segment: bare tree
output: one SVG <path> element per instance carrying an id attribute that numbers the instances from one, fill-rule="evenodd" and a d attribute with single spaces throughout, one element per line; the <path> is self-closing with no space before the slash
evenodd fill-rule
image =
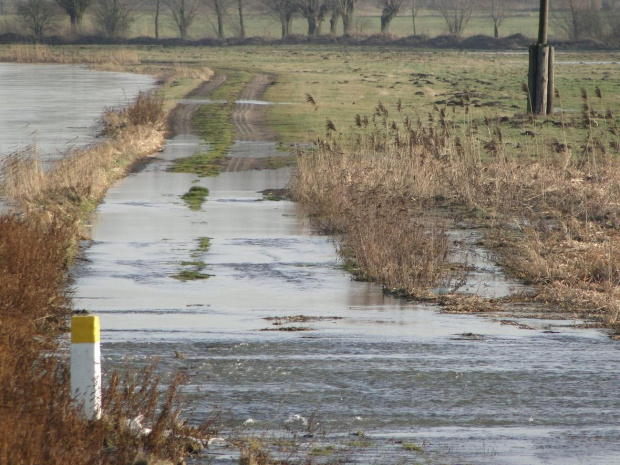
<path id="1" fill-rule="evenodd" d="M 130 26 L 135 20 L 138 3 L 136 0 L 95 0 L 95 3 L 93 12 L 95 24 L 99 26 L 105 33 L 109 37 L 115 38 L 127 32 Z"/>
<path id="2" fill-rule="evenodd" d="M 354 12 L 356 6 L 359 0 L 337 0 L 338 8 L 342 18 L 343 28 L 343 35 L 348 35 L 351 31 L 353 26 Z"/>
<path id="3" fill-rule="evenodd" d="M 339 8 L 339 4 L 338 0 L 327 0 L 326 4 L 330 13 L 331 11 L 330 24 L 330 34 L 335 35 L 337 32 L 337 24 L 341 17 L 341 14 Z"/>
<path id="4" fill-rule="evenodd" d="M 155 38 L 158 39 L 159 37 L 159 19 L 161 3 L 161 0 L 155 0 L 155 9 L 154 22 Z"/>
<path id="5" fill-rule="evenodd" d="M 308 23 L 308 36 L 313 37 L 317 36 L 320 31 L 321 25 L 324 20 L 327 9 L 328 8 L 324 0 L 295 0 L 295 4 L 296 8 L 307 21 Z"/>
<path id="6" fill-rule="evenodd" d="M 392 20 L 398 13 L 404 0 L 379 0 L 378 6 L 382 8 L 381 21 L 381 33 L 387 33 L 389 29 L 389 26 Z"/>
<path id="7" fill-rule="evenodd" d="M 92 0 L 56 0 L 57 4 L 70 16 L 71 28 L 73 32 L 77 32 L 80 27 L 82 22 L 83 16 L 85 12 L 91 4 Z"/>
<path id="8" fill-rule="evenodd" d="M 490 13 L 494 24 L 494 37 L 499 39 L 499 28 L 502 23 L 508 15 L 508 10 L 507 6 L 508 0 L 489 0 Z"/>
<path id="9" fill-rule="evenodd" d="M 219 39 L 225 39 L 225 22 L 228 15 L 231 4 L 230 0 L 208 0 L 208 5 L 211 10 L 215 13 L 215 17 L 217 22 L 215 29 L 216 34 Z"/>
<path id="10" fill-rule="evenodd" d="M 587 37 L 599 38 L 603 36 L 603 32 L 604 28 L 603 19 L 600 13 L 601 6 L 601 2 L 596 0 L 565 0 L 564 5 L 565 9 L 557 14 L 555 18 L 555 22 L 557 27 L 566 33 L 569 38 L 575 40 Z"/>
<path id="11" fill-rule="evenodd" d="M 421 2 L 418 0 L 412 0 L 412 7 L 411 11 L 412 13 L 413 33 L 414 36 L 417 35 L 416 26 L 416 19 L 421 8 Z"/>
<path id="12" fill-rule="evenodd" d="M 475 0 L 433 0 L 434 8 L 444 17 L 450 34 L 456 37 L 460 37 L 471 18 L 475 4 Z"/>
<path id="13" fill-rule="evenodd" d="M 188 30 L 196 16 L 199 3 L 198 0 L 163 0 L 169 8 L 173 17 L 173 19 L 179 30 L 180 37 L 185 40 L 188 35 Z"/>
<path id="14" fill-rule="evenodd" d="M 246 35 L 245 29 L 243 12 L 244 8 L 244 0 L 238 0 L 237 5 L 238 12 L 239 18 L 239 37 L 243 39 Z"/>
<path id="15" fill-rule="evenodd" d="M 283 38 L 287 37 L 290 33 L 293 15 L 294 15 L 296 6 L 293 0 L 259 0 L 259 2 L 266 11 L 269 14 L 277 17 L 281 25 L 281 37 Z"/>
<path id="16" fill-rule="evenodd" d="M 57 5 L 53 2 L 49 0 L 23 0 L 17 3 L 17 13 L 19 20 L 23 26 L 30 30 L 39 42 L 46 32 L 55 27 L 57 20 L 61 13 Z"/>

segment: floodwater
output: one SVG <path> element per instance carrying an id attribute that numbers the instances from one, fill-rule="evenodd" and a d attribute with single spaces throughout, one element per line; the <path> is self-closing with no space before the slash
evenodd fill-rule
<path id="1" fill-rule="evenodd" d="M 154 79 L 150 76 L 111 72 L 94 71 L 80 66 L 44 64 L 18 64 L 0 63 L 0 157 L 34 144 L 44 160 L 56 159 L 68 149 L 88 145 L 95 140 L 98 121 L 105 110 L 129 104 L 140 91 L 146 91 L 154 87 Z"/>
<path id="2" fill-rule="evenodd" d="M 336 457 L 343 463 L 366 463 L 585 464 L 620 464 L 620 347 L 600 331 L 577 329 L 571 323 L 529 319 L 530 331 L 471 315 L 442 315 L 436 307 L 406 302 L 383 294 L 379 286 L 352 281 L 340 268 L 330 239 L 314 234 L 293 202 L 263 201 L 259 191 L 287 186 L 291 173 L 289 169 L 223 173 L 212 179 L 167 172 L 171 159 L 192 154 L 201 142 L 189 134 L 171 139 L 153 162 L 115 185 L 97 211 L 92 230 L 93 242 L 75 273 L 75 304 L 101 316 L 104 371 L 129 363 L 140 366 L 159 356 L 162 373 L 181 369 L 191 376 L 190 390 L 199 389 L 191 419 L 197 422 L 213 410 L 222 410 L 229 419 L 226 428 L 263 437 L 287 437 L 296 432 L 308 448 L 332 445 L 328 455 L 314 457 L 318 463 Z M 477 269 L 466 290 L 500 296 L 520 288 L 506 280 L 481 250 L 476 250 Z M 235 157 L 277 155 L 273 144 L 238 142 L 232 152 Z M 211 193 L 200 211 L 191 211 L 180 198 L 193 184 L 207 187 Z M 238 457 L 233 448 L 212 447 L 207 457 L 195 459 L 193 463 L 234 463 Z M 209 279 L 183 282 L 172 277 L 198 260 L 204 262 Z M 308 316 L 304 321 L 291 323 L 266 318 Z M 209 251 L 198 250 L 198 238 L 211 237 Z M 306 331 L 273 331 L 293 326 Z"/>

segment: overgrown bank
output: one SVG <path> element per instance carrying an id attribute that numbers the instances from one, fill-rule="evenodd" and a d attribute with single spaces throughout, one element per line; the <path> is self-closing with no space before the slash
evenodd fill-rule
<path id="1" fill-rule="evenodd" d="M 107 138 L 95 147 L 69 154 L 49 171 L 43 170 L 35 157 L 28 153 L 16 154 L 5 161 L 2 172 L 3 194 L 20 207 L 21 214 L 0 217 L 0 286 L 2 293 L 0 308 L 0 350 L 3 354 L 0 364 L 0 463 L 66 463 L 79 464 L 108 463 L 125 464 L 154 458 L 176 463 L 186 454 L 200 447 L 213 433 L 213 418 L 194 428 L 184 424 L 179 417 L 183 403 L 179 390 L 184 378 L 181 374 L 166 380 L 155 374 L 155 365 L 137 373 L 111 374 L 104 393 L 104 417 L 100 421 L 86 422 L 77 414 L 70 390 L 67 359 L 59 335 L 66 331 L 71 308 L 67 269 L 76 252 L 79 239 L 85 236 L 84 221 L 102 198 L 112 182 L 125 175 L 134 162 L 162 148 L 165 130 L 165 118 L 162 99 L 143 94 L 126 110 L 105 114 L 103 131 Z M 149 431 L 140 429 L 138 418 L 151 427 Z"/>
<path id="2" fill-rule="evenodd" d="M 429 289 L 459 282 L 458 268 L 449 262 L 450 245 L 445 233 L 446 217 L 453 223 L 459 219 L 484 225 L 487 232 L 485 245 L 498 254 L 505 269 L 525 282 L 536 286 L 536 293 L 522 298 L 566 311 L 570 316 L 587 317 L 616 330 L 620 329 L 620 239 L 617 233 L 620 199 L 620 147 L 618 125 L 612 111 L 592 111 L 586 91 L 582 95 L 583 113 L 570 122 L 563 114 L 547 119 L 547 124 L 580 124 L 584 139 L 538 145 L 538 153 L 524 154 L 503 136 L 504 126 L 500 119 L 486 118 L 482 128 L 473 121 L 464 125 L 444 107 L 427 116 L 427 124 L 404 115 L 389 120 L 389 110 L 380 103 L 371 119 L 357 116 L 356 129 L 349 137 L 330 137 L 317 145 L 316 150 L 299 155 L 299 173 L 294 183 L 294 194 L 320 227 L 337 235 L 340 254 L 352 263 L 361 277 L 382 283 L 387 290 L 403 295 L 435 299 L 451 305 L 458 303 L 460 310 L 481 311 L 496 308 L 497 301 L 469 300 L 464 303 L 456 297 L 434 295 Z M 523 125 L 532 133 L 539 131 L 541 122 L 525 116 Z"/>

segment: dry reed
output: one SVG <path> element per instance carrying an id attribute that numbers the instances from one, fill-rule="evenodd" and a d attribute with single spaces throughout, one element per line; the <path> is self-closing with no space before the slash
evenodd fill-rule
<path id="1" fill-rule="evenodd" d="M 421 210 L 440 207 L 458 208 L 458 216 L 474 211 L 492 227 L 488 242 L 501 256 L 505 268 L 526 281 L 540 286 L 539 299 L 564 307 L 613 327 L 619 326 L 620 244 L 617 228 L 620 224 L 620 159 L 607 148 L 616 146 L 615 121 L 608 119 L 610 141 L 588 131 L 582 143 L 541 145 L 536 156 L 508 154 L 500 123 L 487 120 L 489 139 L 483 141 L 472 125 L 459 129 L 444 109 L 437 108 L 426 123 L 414 123 L 407 115 L 398 121 L 389 121 L 389 111 L 380 103 L 373 118 L 357 116 L 357 132 L 347 140 L 326 140 L 318 143 L 316 150 L 299 156 L 299 172 L 293 186 L 295 195 L 320 228 L 344 234 L 340 242 L 344 255 L 355 260 L 364 274 L 391 288 L 401 288 L 417 295 L 419 285 L 429 286 L 439 278 L 432 272 L 449 269 L 440 263 L 446 256 L 443 250 L 434 246 L 442 240 L 424 240 L 412 225 Z M 582 122 L 595 126 L 586 94 Z M 430 261 L 428 279 L 420 278 L 413 270 L 426 269 L 415 260 Z M 425 237 L 440 238 L 441 234 L 429 233 L 428 221 L 423 220 Z M 409 239 L 418 244 L 422 259 L 407 244 Z M 372 265 L 365 260 L 368 255 L 374 256 Z"/>
<path id="2" fill-rule="evenodd" d="M 5 160 L 2 170 L 3 192 L 22 208 L 22 215 L 0 216 L 0 351 L 3 355 L 0 359 L 0 463 L 75 464 L 122 464 L 155 458 L 178 462 L 186 454 L 201 447 L 214 431 L 215 417 L 206 419 L 200 426 L 190 427 L 180 417 L 184 405 L 181 375 L 166 381 L 154 376 L 155 364 L 134 375 L 112 375 L 104 394 L 104 417 L 99 421 L 85 422 L 76 411 L 70 391 L 66 354 L 61 348 L 59 336 L 66 326 L 71 310 L 66 271 L 80 233 L 80 219 L 100 199 L 111 182 L 123 174 L 133 161 L 158 149 L 163 141 L 163 114 L 160 100 L 142 94 L 133 107 L 109 115 L 104 126 L 110 138 L 92 149 L 72 152 L 46 172 L 31 149 L 14 155 Z M 135 431 L 136 417 L 150 430 Z"/>
<path id="3" fill-rule="evenodd" d="M 123 176 L 135 161 L 160 149 L 164 140 L 164 120 L 161 99 L 142 93 L 131 108 L 105 114 L 103 132 L 108 138 L 91 148 L 70 151 L 47 171 L 42 168 L 41 163 L 32 150 L 20 152 L 6 158 L 0 167 L 0 176 L 2 180 L 1 192 L 4 197 L 15 203 L 25 211 L 48 216 L 57 214 L 76 222 L 84 218 L 99 202 L 113 181 Z"/>
<path id="4" fill-rule="evenodd" d="M 140 62 L 137 52 L 121 47 L 97 50 L 86 50 L 75 47 L 53 47 L 48 45 L 40 44 L 24 45 L 26 44 L 19 44 L 15 45 L 11 45 L 5 48 L 0 48 L 0 62 L 29 63 L 81 64 L 95 65 L 99 68 L 112 70 L 119 69 L 124 66 L 138 65 Z"/>

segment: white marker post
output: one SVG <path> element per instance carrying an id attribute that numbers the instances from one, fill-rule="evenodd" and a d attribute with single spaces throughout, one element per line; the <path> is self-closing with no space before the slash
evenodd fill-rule
<path id="1" fill-rule="evenodd" d="M 101 367 L 100 344 L 100 329 L 99 316 L 73 316 L 71 330 L 71 391 L 76 402 L 83 406 L 83 411 L 87 419 L 92 420 L 101 418 Z"/>

